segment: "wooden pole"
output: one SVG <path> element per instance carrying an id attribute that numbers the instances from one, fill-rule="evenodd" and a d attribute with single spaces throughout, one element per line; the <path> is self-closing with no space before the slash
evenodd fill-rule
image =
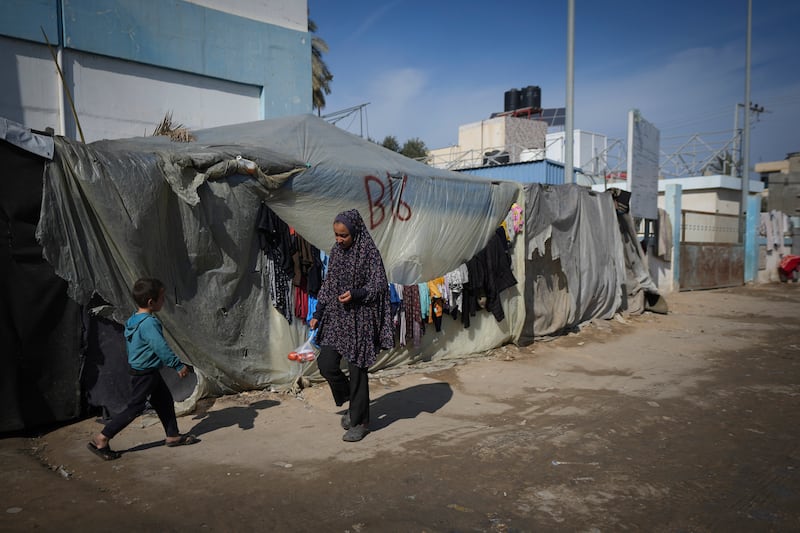
<path id="1" fill-rule="evenodd" d="M 50 52 L 55 64 L 64 89 L 67 95 L 80 137 L 81 141 L 85 144 L 85 140 L 71 93 L 65 81 L 64 76 L 56 57 L 55 53 L 43 27 L 39 26 L 42 32 Z"/>

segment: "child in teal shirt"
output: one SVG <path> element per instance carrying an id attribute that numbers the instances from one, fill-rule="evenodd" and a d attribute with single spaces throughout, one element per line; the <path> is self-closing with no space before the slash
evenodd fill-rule
<path id="1" fill-rule="evenodd" d="M 181 362 L 166 342 L 163 336 L 161 321 L 153 314 L 160 311 L 164 303 L 165 288 L 162 282 L 156 279 L 143 278 L 134 283 L 132 295 L 139 309 L 127 321 L 125 329 L 126 344 L 131 377 L 131 397 L 125 410 L 112 417 L 101 432 L 95 436 L 87 446 L 91 451 L 105 460 L 111 460 L 119 458 L 121 454 L 111 449 L 109 441 L 126 427 L 144 411 L 148 397 L 163 426 L 166 434 L 165 444 L 170 447 L 197 443 L 198 439 L 192 434 L 179 434 L 172 394 L 160 374 L 160 367 L 165 366 L 175 369 L 182 379 L 188 374 L 189 368 Z"/>

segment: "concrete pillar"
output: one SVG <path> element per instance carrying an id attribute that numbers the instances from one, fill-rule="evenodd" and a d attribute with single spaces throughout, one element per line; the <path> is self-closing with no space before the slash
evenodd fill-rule
<path id="1" fill-rule="evenodd" d="M 681 211 L 682 209 L 681 204 L 682 186 L 679 184 L 667 184 L 665 187 L 665 209 L 670 219 L 672 226 L 672 251 L 671 256 L 672 278 L 672 291 L 678 291 L 680 287 L 680 260 L 681 226 L 682 220 Z"/>
<path id="2" fill-rule="evenodd" d="M 759 251 L 757 238 L 760 219 L 760 210 L 761 204 L 759 195 L 748 196 L 745 225 L 744 254 L 744 284 L 756 281 L 758 273 L 758 257 Z"/>

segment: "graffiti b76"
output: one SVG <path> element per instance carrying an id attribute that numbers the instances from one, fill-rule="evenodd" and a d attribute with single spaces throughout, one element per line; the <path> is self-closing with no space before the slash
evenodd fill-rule
<path id="1" fill-rule="evenodd" d="M 387 173 L 385 183 L 375 176 L 369 175 L 365 176 L 364 183 L 369 206 L 369 220 L 370 230 L 374 229 L 387 220 L 387 210 L 389 217 L 394 217 L 400 221 L 408 221 L 412 215 L 412 207 L 401 198 L 407 182 L 407 176 L 393 177 Z"/>

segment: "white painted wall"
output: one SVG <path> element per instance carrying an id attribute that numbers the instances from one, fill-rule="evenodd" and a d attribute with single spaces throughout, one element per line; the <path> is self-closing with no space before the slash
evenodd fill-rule
<path id="1" fill-rule="evenodd" d="M 307 2 L 294 0 L 184 0 L 190 3 L 261 22 L 268 23 L 300 31 L 307 31 Z"/>
<path id="2" fill-rule="evenodd" d="M 68 50 L 62 52 L 62 69 L 67 80 L 74 80 L 73 96 L 86 143 L 98 140 L 150 135 L 168 112 L 172 112 L 173 121 L 190 129 L 199 129 L 261 119 L 261 91 L 259 87 Z M 0 115 L 34 129 L 42 130 L 51 126 L 57 134 L 79 139 L 67 97 L 61 94 L 61 84 L 55 65 L 46 46 L 19 40 L 0 37 L 0 62 L 6 69 L 0 80 Z M 64 125 L 58 110 L 63 105 Z"/>
<path id="3" fill-rule="evenodd" d="M 0 36 L 0 65 L 3 69 L 0 79 L 0 116 L 7 118 L 33 129 L 42 130 L 49 126 L 59 133 L 59 83 L 55 65 L 46 47 L 25 41 L 10 39 Z M 19 53 L 19 58 L 14 57 Z"/>
<path id="4" fill-rule="evenodd" d="M 75 84 L 74 98 L 80 122 L 87 142 L 103 139 L 150 135 L 168 112 L 172 112 L 173 123 L 184 125 L 191 130 L 256 120 L 260 118 L 260 88 L 171 70 L 67 50 L 64 55 Z"/>
<path id="5" fill-rule="evenodd" d="M 597 174 L 607 167 L 607 158 L 605 154 L 607 147 L 607 136 L 582 130 L 576 129 L 573 133 L 573 165 L 589 174 Z M 546 156 L 549 160 L 565 163 L 566 152 L 565 141 L 565 131 L 546 134 Z M 602 154 L 599 164 L 594 158 Z"/>

